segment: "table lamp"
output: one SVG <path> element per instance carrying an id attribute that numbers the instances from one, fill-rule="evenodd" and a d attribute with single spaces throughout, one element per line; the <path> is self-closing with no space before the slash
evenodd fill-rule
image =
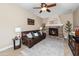
<path id="1" fill-rule="evenodd" d="M 17 38 L 21 38 L 21 28 L 20 27 L 16 27 L 15 30 L 15 31 L 17 35 L 16 36 Z"/>

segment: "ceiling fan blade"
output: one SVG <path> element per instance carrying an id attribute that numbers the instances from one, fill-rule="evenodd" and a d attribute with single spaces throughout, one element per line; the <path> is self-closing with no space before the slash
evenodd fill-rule
<path id="1" fill-rule="evenodd" d="M 43 12 L 42 11 L 41 9 L 39 13 Z"/>
<path id="2" fill-rule="evenodd" d="M 41 7 L 35 7 L 32 9 L 41 9 Z"/>
<path id="3" fill-rule="evenodd" d="M 52 4 L 46 6 L 49 8 L 50 7 L 56 6 L 56 3 Z"/>
<path id="4" fill-rule="evenodd" d="M 42 8 L 44 3 L 41 3 L 41 8 Z"/>
<path id="5" fill-rule="evenodd" d="M 48 9 L 45 11 L 50 12 L 52 12 Z"/>

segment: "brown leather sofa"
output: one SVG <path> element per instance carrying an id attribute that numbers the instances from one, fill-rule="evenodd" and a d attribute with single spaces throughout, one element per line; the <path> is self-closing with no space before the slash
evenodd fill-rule
<path id="1" fill-rule="evenodd" d="M 44 39 L 45 39 L 46 35 L 47 34 L 43 33 L 41 34 L 39 30 L 34 30 L 30 31 L 23 31 L 22 34 L 22 43 L 30 48 L 36 44 L 37 43 Z M 29 34 L 27 33 L 31 33 L 33 37 L 31 38 L 29 38 L 25 35 Z M 34 33 L 38 33 L 38 36 L 34 36 Z"/>

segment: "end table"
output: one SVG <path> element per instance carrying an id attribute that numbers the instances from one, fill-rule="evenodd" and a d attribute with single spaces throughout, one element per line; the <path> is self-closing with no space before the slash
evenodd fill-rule
<path id="1" fill-rule="evenodd" d="M 14 50 L 17 49 L 21 48 L 21 37 L 20 39 L 16 38 L 14 38 L 13 41 Z"/>

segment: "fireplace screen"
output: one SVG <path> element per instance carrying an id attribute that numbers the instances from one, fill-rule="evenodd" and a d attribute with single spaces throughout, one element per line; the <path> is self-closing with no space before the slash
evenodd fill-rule
<path id="1" fill-rule="evenodd" d="M 58 28 L 49 28 L 49 35 L 56 36 L 58 36 Z"/>

